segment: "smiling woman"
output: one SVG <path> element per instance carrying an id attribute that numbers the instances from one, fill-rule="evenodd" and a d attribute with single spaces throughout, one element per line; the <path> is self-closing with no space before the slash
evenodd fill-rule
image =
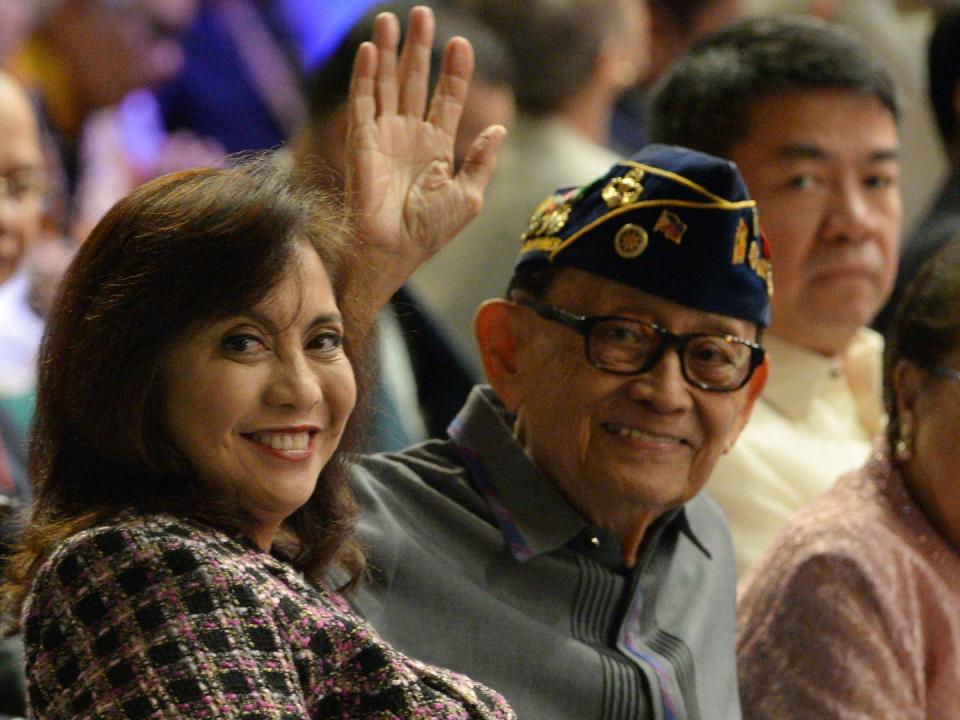
<path id="1" fill-rule="evenodd" d="M 311 498 L 319 475 L 336 450 L 355 401 L 354 375 L 345 347 L 344 325 L 331 281 L 320 257 L 307 241 L 294 241 L 299 247 L 289 262 L 293 266 L 262 302 L 245 312 L 218 319 L 185 338 L 172 349 L 160 372 L 165 391 L 163 414 L 172 442 L 186 455 L 195 471 L 223 490 L 250 513 L 251 535 L 266 550 L 280 525 Z"/>
<path id="2" fill-rule="evenodd" d="M 229 170 L 196 169 L 154 180 L 118 203 L 95 228 L 66 275 L 42 345 L 30 463 L 35 502 L 8 570 L 4 607 L 23 628 L 31 717 L 58 718 L 514 718 L 502 697 L 458 674 L 408 659 L 383 642 L 324 579 L 335 568 L 352 586 L 363 572 L 363 558 L 352 538 L 355 507 L 344 478 L 344 459 L 355 446 L 351 415 L 362 379 L 362 339 L 375 311 L 417 265 L 450 238 L 477 210 L 502 130 L 482 134 L 461 174 L 450 172 L 454 131 L 470 68 L 470 48 L 462 39 L 451 40 L 434 102 L 442 109 L 424 119 L 427 69 L 419 64 L 432 41 L 432 15 L 422 7 L 413 11 L 401 70 L 396 71 L 397 20 L 388 14 L 377 20 L 376 43 L 360 47 L 351 97 L 352 223 L 339 203 L 302 189 L 267 158 L 249 160 Z M 387 99 L 397 85 L 414 96 Z M 422 223 L 435 212 L 442 221 Z"/>
<path id="3" fill-rule="evenodd" d="M 230 464 L 246 462 L 220 425 L 255 420 L 230 414 L 271 414 L 274 426 L 281 417 L 301 422 L 317 408 L 273 407 L 247 383 L 255 376 L 231 368 L 268 370 L 275 378 L 293 368 L 304 373 L 304 350 L 291 347 L 291 333 L 316 332 L 290 309 L 339 315 L 336 299 L 343 287 L 344 222 L 332 205 L 297 189 L 262 161 L 227 171 L 197 169 L 164 178 L 141 188 L 114 207 L 80 250 L 50 321 L 42 353 L 31 471 L 40 508 L 86 508 L 102 518 L 129 507 L 202 517 L 216 525 L 257 533 L 258 509 L 243 500 L 245 482 Z M 335 529 L 352 508 L 340 480 L 341 462 L 332 456 L 352 404 L 354 382 L 346 347 L 339 349 L 338 377 L 351 401 L 337 408 L 335 435 L 305 472 L 324 473 L 315 496 L 286 513 L 290 533 L 311 549 L 307 572 L 338 558 L 356 569 L 355 552 Z M 238 349 L 236 334 L 214 339 L 242 321 L 241 317 L 269 311 L 283 336 L 282 352 L 266 352 L 253 364 Z M 61 527 L 44 527 L 41 513 L 36 531 L 63 532 Z M 246 335 L 255 338 L 246 320 Z"/>

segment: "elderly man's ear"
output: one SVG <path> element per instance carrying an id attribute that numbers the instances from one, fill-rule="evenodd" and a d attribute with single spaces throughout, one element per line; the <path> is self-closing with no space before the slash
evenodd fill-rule
<path id="1" fill-rule="evenodd" d="M 479 307 L 475 316 L 474 327 L 486 378 L 505 407 L 513 413 L 517 410 L 521 401 L 519 377 L 518 349 L 523 341 L 518 326 L 521 310 L 515 303 L 501 299 L 492 299 L 486 301 Z"/>

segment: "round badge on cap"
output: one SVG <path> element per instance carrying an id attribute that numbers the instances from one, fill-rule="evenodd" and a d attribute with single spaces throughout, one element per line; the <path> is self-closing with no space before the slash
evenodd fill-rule
<path id="1" fill-rule="evenodd" d="M 618 255 L 626 259 L 632 259 L 641 255 L 647 247 L 649 241 L 648 234 L 644 228 L 632 223 L 627 223 L 620 228 L 615 235 L 614 242 L 615 249 Z"/>

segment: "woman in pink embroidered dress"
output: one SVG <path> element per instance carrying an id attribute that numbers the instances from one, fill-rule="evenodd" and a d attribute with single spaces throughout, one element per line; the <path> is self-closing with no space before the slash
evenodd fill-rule
<path id="1" fill-rule="evenodd" d="M 960 720 L 960 240 L 956 240 L 927 263 L 906 292 L 888 334 L 884 368 L 885 401 L 889 419 L 887 433 L 863 468 L 840 479 L 834 489 L 797 515 L 771 549 L 741 583 L 738 622 L 738 651 L 742 698 L 745 718 L 844 718 L 870 720 Z"/>

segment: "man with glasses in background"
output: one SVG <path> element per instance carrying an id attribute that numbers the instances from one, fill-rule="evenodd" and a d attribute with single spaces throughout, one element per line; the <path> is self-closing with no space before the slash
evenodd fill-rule
<path id="1" fill-rule="evenodd" d="M 770 255 L 758 231 L 756 209 L 733 163 L 675 147 L 651 146 L 589 185 L 557 191 L 539 206 L 521 238 L 520 255 L 505 299 L 489 300 L 477 312 L 475 327 L 489 386 L 476 386 L 445 440 L 431 441 L 400 453 L 365 458 L 351 473 L 362 508 L 361 534 L 369 549 L 371 579 L 356 603 L 389 642 L 420 658 L 474 674 L 506 695 L 522 718 L 739 718 L 733 639 L 735 569 L 728 529 L 715 503 L 699 493 L 720 455 L 730 450 L 767 375 L 759 334 L 769 320 Z"/>
<path id="2" fill-rule="evenodd" d="M 36 355 L 44 322 L 31 305 L 32 281 L 25 260 L 28 250 L 40 237 L 43 212 L 44 162 L 36 119 L 26 92 L 9 76 L 0 71 L 0 507 L 14 504 L 30 495 L 24 467 L 26 455 L 23 438 L 26 422 L 16 423 L 8 410 L 7 399 L 31 392 L 35 378 Z"/>
<path id="3" fill-rule="evenodd" d="M 14 511 L 29 501 L 30 491 L 26 468 L 25 421 L 19 421 L 10 410 L 12 398 L 31 393 L 35 376 L 34 368 L 43 325 L 42 320 L 30 305 L 31 279 L 23 261 L 28 249 L 40 236 L 44 185 L 43 156 L 36 119 L 28 97 L 21 87 L 7 74 L 0 72 L 0 556 L 5 550 L 9 530 L 7 523 Z M 0 643 L 0 718 L 25 714 L 25 686 L 22 668 L 22 651 L 19 638 L 1 638 Z"/>

